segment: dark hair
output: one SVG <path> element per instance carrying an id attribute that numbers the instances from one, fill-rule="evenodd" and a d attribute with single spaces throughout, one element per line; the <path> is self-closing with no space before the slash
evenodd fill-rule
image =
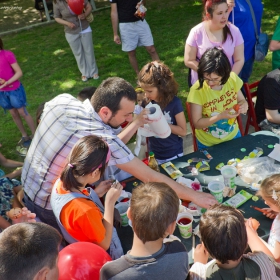
<path id="1" fill-rule="evenodd" d="M 156 87 L 158 90 L 158 102 L 157 102 L 162 109 L 166 107 L 172 100 L 177 94 L 178 90 L 178 84 L 174 78 L 174 73 L 162 62 L 158 61 L 154 61 L 145 65 L 141 70 L 138 75 L 138 81 L 141 86 L 147 86 Z"/>
<path id="2" fill-rule="evenodd" d="M 68 190 L 74 189 L 79 189 L 82 185 L 78 182 L 76 178 L 82 176 L 86 175 L 92 172 L 96 169 L 100 170 L 102 176 L 107 165 L 106 160 L 109 149 L 107 144 L 102 139 L 98 137 L 93 135 L 89 135 L 79 139 L 72 149 L 68 158 L 68 161 L 61 174 L 60 178 L 63 183 L 63 187 Z M 99 167 L 100 163 L 103 166 Z"/>
<path id="3" fill-rule="evenodd" d="M 219 261 L 223 264 L 228 262 L 230 260 L 238 260 L 244 253 L 247 247 L 247 236 L 244 218 L 242 214 L 239 211 L 232 207 L 223 205 L 224 204 L 217 205 L 217 204 L 209 209 L 202 216 L 199 224 L 199 228 L 201 236 L 201 241 L 203 242 L 205 247 L 211 256 Z"/>
<path id="4" fill-rule="evenodd" d="M 204 9 L 203 14 L 203 18 L 204 20 L 208 20 L 213 18 L 213 13 L 217 6 L 223 3 L 227 4 L 228 5 L 226 0 L 203 0 L 203 5 Z M 228 24 L 227 23 L 223 29 L 223 43 L 226 41 L 228 36 L 230 36 L 233 43 L 233 37 L 229 28 Z M 210 18 L 209 16 L 210 14 Z"/>
<path id="5" fill-rule="evenodd" d="M 60 234 L 55 228 L 43 223 L 18 223 L 7 228 L 0 234 L 0 270 L 1 280 L 22 280 L 20 279 L 29 280 L 33 280 L 35 276 L 43 267 L 47 267 L 51 269 L 55 267 L 58 255 L 59 246 L 62 239 Z"/>
<path id="6" fill-rule="evenodd" d="M 78 93 L 77 99 L 83 102 L 84 101 L 87 99 L 91 100 L 92 97 L 97 88 L 95 87 L 87 87 L 85 88 L 81 91 Z"/>
<path id="7" fill-rule="evenodd" d="M 198 65 L 198 69 L 197 71 L 198 75 L 199 85 L 198 89 L 202 88 L 204 80 L 204 75 L 205 73 L 209 74 L 214 73 L 219 76 L 222 77 L 221 81 L 221 85 L 225 84 L 229 78 L 230 76 L 231 70 L 231 66 L 227 56 L 226 55 L 223 51 L 222 49 L 219 49 L 215 47 L 205 51 L 200 60 Z"/>
<path id="8" fill-rule="evenodd" d="M 154 241 L 164 237 L 165 232 L 170 224 L 176 220 L 179 208 L 179 199 L 174 190 L 165 183 L 161 182 L 154 182 L 152 183 L 146 183 L 139 186 L 133 190 L 132 194 L 130 207 L 131 213 L 131 218 L 134 232 L 143 243 L 150 241 Z"/>
<path id="9" fill-rule="evenodd" d="M 41 120 L 42 112 L 43 114 L 44 107 L 46 103 L 47 102 L 44 102 L 40 104 L 37 109 L 36 114 L 36 125 L 38 126 Z"/>
<path id="10" fill-rule="evenodd" d="M 3 42 L 1 38 L 0 39 L 0 50 L 3 50 L 4 48 Z"/>
<path id="11" fill-rule="evenodd" d="M 111 77 L 113 78 L 108 78 L 102 82 L 95 92 L 91 99 L 91 103 L 96 113 L 98 113 L 102 107 L 108 107 L 111 111 L 113 117 L 120 109 L 120 103 L 123 98 L 125 98 L 131 101 L 136 102 L 137 96 L 135 91 L 131 84 L 121 78 L 115 77 Z"/>

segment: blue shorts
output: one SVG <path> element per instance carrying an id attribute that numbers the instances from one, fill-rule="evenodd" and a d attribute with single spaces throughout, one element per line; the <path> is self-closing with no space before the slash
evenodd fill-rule
<path id="1" fill-rule="evenodd" d="M 198 150 L 205 149 L 209 148 L 209 146 L 206 146 L 196 139 L 198 148 Z M 238 130 L 238 132 L 234 138 L 232 139 L 234 139 L 238 138 L 242 136 L 240 130 Z"/>
<path id="2" fill-rule="evenodd" d="M 10 110 L 14 108 L 18 109 L 24 107 L 26 107 L 26 96 L 24 88 L 21 83 L 20 86 L 18 89 L 11 91 L 0 91 L 0 106 L 5 110 Z"/>

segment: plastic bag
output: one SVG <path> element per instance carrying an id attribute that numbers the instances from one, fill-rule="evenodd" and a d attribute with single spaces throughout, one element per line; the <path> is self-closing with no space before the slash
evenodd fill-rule
<path id="1" fill-rule="evenodd" d="M 237 172 L 242 180 L 246 183 L 252 185 L 260 184 L 264 179 L 274 174 L 280 173 L 280 165 L 276 164 L 274 164 L 274 160 L 268 157 L 261 157 L 257 158 L 252 158 L 244 160 L 243 160 L 237 164 Z"/>
<path id="2" fill-rule="evenodd" d="M 142 0 L 141 1 L 137 3 L 136 8 L 137 9 L 134 15 L 139 18 L 143 21 L 146 15 L 146 11 L 147 11 L 146 7 L 143 5 Z"/>

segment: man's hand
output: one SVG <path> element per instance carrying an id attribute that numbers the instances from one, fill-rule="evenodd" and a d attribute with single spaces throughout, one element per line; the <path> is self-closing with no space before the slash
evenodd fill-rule
<path id="1" fill-rule="evenodd" d="M 209 254 L 206 249 L 205 250 L 204 244 L 198 244 L 195 249 L 194 254 L 194 262 L 199 262 L 203 264 L 206 264 L 208 262 Z"/>
<path id="2" fill-rule="evenodd" d="M 99 197 L 103 197 L 111 187 L 112 183 L 112 181 L 111 180 L 107 180 L 100 182 L 100 183 L 94 190 L 98 196 Z"/>
<path id="3" fill-rule="evenodd" d="M 148 115 L 150 112 L 148 108 L 144 108 L 146 109 L 143 109 L 139 115 L 138 115 L 134 121 L 137 122 L 138 126 L 140 127 L 144 125 L 145 124 L 152 123 L 153 121 L 154 120 L 149 120 Z"/>
<path id="4" fill-rule="evenodd" d="M 192 201 L 199 206 L 203 208 L 207 208 L 207 209 L 212 206 L 218 203 L 218 202 L 211 194 L 207 193 L 200 192 L 196 191 L 194 197 L 192 197 Z"/>
<path id="5" fill-rule="evenodd" d="M 121 41 L 119 36 L 118 35 L 114 35 L 114 42 L 117 44 L 121 44 Z"/>

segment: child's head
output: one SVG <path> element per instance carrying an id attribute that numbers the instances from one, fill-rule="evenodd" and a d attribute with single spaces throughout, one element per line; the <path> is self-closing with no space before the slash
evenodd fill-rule
<path id="1" fill-rule="evenodd" d="M 204 80 L 210 85 L 224 85 L 230 77 L 231 67 L 230 63 L 226 55 L 223 50 L 215 47 L 214 48 L 208 49 L 202 56 L 199 62 L 198 67 L 197 74 L 198 72 L 199 87 L 198 89 L 202 88 Z"/>
<path id="2" fill-rule="evenodd" d="M 159 104 L 161 108 L 165 108 L 167 104 L 171 102 L 173 98 L 177 95 L 178 89 L 178 85 L 174 78 L 174 74 L 171 71 L 163 62 L 157 61 L 153 61 L 153 62 L 146 64 L 141 70 L 138 75 L 138 81 L 141 87 L 145 90 L 145 94 L 148 99 L 155 101 Z"/>
<path id="3" fill-rule="evenodd" d="M 238 260 L 243 254 L 247 247 L 247 236 L 244 218 L 242 214 L 236 209 L 232 207 L 221 204 L 214 206 L 207 210 L 207 212 L 202 215 L 199 226 L 201 237 L 201 241 L 203 242 L 206 249 L 212 257 L 223 264 L 230 260 Z"/>
<path id="4" fill-rule="evenodd" d="M 96 87 L 87 87 L 85 88 L 81 91 L 78 93 L 77 99 L 83 102 L 84 101 L 87 99 L 91 100 L 91 98 L 96 90 Z"/>
<path id="5" fill-rule="evenodd" d="M 142 105 L 145 95 L 145 91 L 140 87 L 139 87 L 135 88 L 135 89 L 137 96 L 137 103 L 139 106 L 143 106 Z"/>
<path id="6" fill-rule="evenodd" d="M 130 205 L 129 213 L 132 223 L 134 231 L 138 238 L 144 243 L 166 237 L 166 232 L 169 226 L 174 223 L 174 231 L 175 227 L 175 222 L 178 214 L 179 204 L 179 199 L 175 191 L 166 184 L 164 183 L 155 182 L 143 184 L 133 190 Z M 172 234 L 173 232 L 168 233 Z"/>
<path id="7" fill-rule="evenodd" d="M 3 42 L 1 38 L 0 39 L 0 50 L 3 50 L 4 48 Z"/>
<path id="8" fill-rule="evenodd" d="M 262 197 L 265 201 L 265 202 L 272 210 L 279 211 L 280 209 L 280 174 L 275 174 L 263 180 L 260 186 L 260 190 L 258 191 L 258 195 L 262 196 Z"/>
<path id="9" fill-rule="evenodd" d="M 73 188 L 77 189 L 82 186 L 77 179 L 80 177 L 93 173 L 99 172 L 99 177 L 103 175 L 105 169 L 110 158 L 110 151 L 108 145 L 100 138 L 93 135 L 89 135 L 79 139 L 72 149 L 68 158 L 68 161 L 62 172 L 60 179 L 62 180 L 64 188 L 68 190 L 73 189 Z"/>
<path id="10" fill-rule="evenodd" d="M 57 263 L 59 251 L 59 247 L 62 238 L 58 231 L 54 228 L 44 223 L 19 223 L 9 227 L 2 232 L 0 238 L 0 272 L 2 280 L 15 279 L 51 279 L 55 280 L 59 278 L 59 275 Z"/>

